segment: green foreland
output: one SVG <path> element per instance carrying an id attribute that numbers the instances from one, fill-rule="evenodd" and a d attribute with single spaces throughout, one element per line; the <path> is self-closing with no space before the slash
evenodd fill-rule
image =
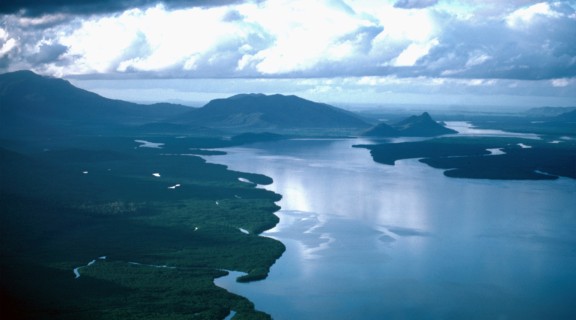
<path id="1" fill-rule="evenodd" d="M 363 147 L 369 149 L 375 162 L 392 165 L 398 160 L 404 159 L 421 158 L 420 161 L 433 167 L 447 170 L 443 173 L 448 177 L 487 179 L 518 180 L 528 179 L 535 180 L 543 180 L 556 179 L 560 176 L 574 178 L 576 179 L 576 143 L 572 140 L 561 141 L 557 140 L 552 141 L 531 139 L 490 137 L 486 138 L 470 137 L 448 137 L 422 141 L 401 143 L 389 143 L 370 145 L 360 145 L 355 147 Z"/>
<path id="2" fill-rule="evenodd" d="M 282 254 L 285 248 L 279 241 L 257 235 L 277 224 L 278 218 L 274 215 L 280 195 L 258 188 L 248 181 L 263 184 L 272 182 L 269 177 L 232 171 L 221 165 L 210 164 L 198 157 L 176 152 L 168 147 L 162 149 L 140 148 L 136 142 L 123 150 L 120 146 L 133 140 L 120 139 L 116 145 L 109 136 L 110 150 L 82 147 L 23 153 L 0 148 L 0 296 L 2 315 L 14 319 L 223 319 L 233 310 L 237 313 L 234 319 L 268 319 L 268 315 L 256 310 L 251 302 L 214 285 L 213 279 L 227 274 L 226 270 L 235 270 L 247 273 L 240 281 L 264 279 L 271 266 Z"/>

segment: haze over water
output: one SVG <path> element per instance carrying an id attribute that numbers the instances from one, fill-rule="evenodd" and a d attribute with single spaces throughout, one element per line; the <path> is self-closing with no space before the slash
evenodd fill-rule
<path id="1" fill-rule="evenodd" d="M 282 241 L 288 249 L 272 268 L 268 279 L 248 284 L 237 284 L 232 277 L 217 279 L 217 284 L 254 302 L 257 309 L 267 312 L 275 319 L 565 319 L 576 317 L 573 303 L 576 299 L 576 181 L 564 178 L 554 181 L 505 181 L 444 178 L 441 170 L 431 168 L 414 160 L 398 161 L 394 167 L 373 162 L 367 150 L 352 148 L 353 144 L 368 143 L 360 140 L 291 140 L 225 150 L 230 153 L 225 156 L 210 157 L 209 161 L 229 165 L 231 169 L 266 174 L 274 179 L 274 184 L 266 187 L 282 195 L 279 225 L 264 234 Z"/>

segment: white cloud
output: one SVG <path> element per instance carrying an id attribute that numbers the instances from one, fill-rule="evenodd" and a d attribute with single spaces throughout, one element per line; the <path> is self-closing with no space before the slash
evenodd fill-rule
<path id="1" fill-rule="evenodd" d="M 24 28 L 37 27 L 47 26 L 56 24 L 64 22 L 69 20 L 67 16 L 63 14 L 47 14 L 42 16 L 36 17 L 24 17 L 18 18 L 18 24 Z"/>
<path id="2" fill-rule="evenodd" d="M 96 72 L 103 73 L 116 71 L 157 71 L 176 66 L 180 66 L 186 69 L 193 69 L 200 56 L 207 55 L 219 45 L 236 35 L 237 31 L 232 25 L 220 21 L 227 11 L 219 8 L 205 9 L 194 8 L 185 10 L 167 11 L 162 5 L 145 10 L 135 9 L 127 11 L 118 16 L 106 17 L 99 17 L 83 22 L 79 28 L 61 38 L 59 42 L 70 47 L 68 56 L 78 57 L 76 61 L 75 72 Z"/>
<path id="3" fill-rule="evenodd" d="M 414 66 L 418 60 L 425 56 L 429 53 L 431 49 L 439 43 L 437 39 L 433 39 L 425 43 L 412 43 L 403 51 L 400 54 L 393 62 L 393 66 Z"/>
<path id="4" fill-rule="evenodd" d="M 576 83 L 575 79 L 561 78 L 559 79 L 554 79 L 550 81 L 553 87 L 563 87 L 574 86 Z"/>
<path id="5" fill-rule="evenodd" d="M 12 38 L 11 38 L 6 41 L 6 42 L 2 44 L 2 47 L 0 47 L 0 57 L 4 56 L 6 54 L 13 49 L 16 45 L 16 40 Z"/>
<path id="6" fill-rule="evenodd" d="M 508 26 L 515 28 L 524 26 L 531 23 L 535 17 L 539 16 L 555 18 L 562 16 L 559 12 L 552 10 L 550 4 L 545 2 L 541 2 L 528 7 L 519 9 L 515 11 L 508 15 L 506 19 Z"/>
<path id="7" fill-rule="evenodd" d="M 465 65 L 467 67 L 472 67 L 480 65 L 493 58 L 489 55 L 480 51 L 478 51 L 472 53 Z"/>
<path id="8" fill-rule="evenodd" d="M 239 11 L 247 17 L 246 21 L 259 25 L 262 29 L 267 31 L 274 40 L 271 45 L 255 54 L 244 55 L 238 68 L 243 69 L 252 63 L 256 70 L 264 74 L 288 73 L 308 70 L 325 61 L 338 61 L 351 57 L 356 51 L 353 41 L 342 41 L 341 38 L 356 32 L 361 28 L 375 25 L 372 21 L 361 16 L 357 16 L 341 6 L 334 6 L 328 1 L 284 1 L 270 1 L 261 6 L 243 7 Z"/>
<path id="9" fill-rule="evenodd" d="M 437 31 L 435 23 L 430 11 L 424 10 L 405 10 L 389 7 L 383 7 L 382 10 L 374 13 L 379 20 L 384 29 L 382 36 L 389 38 L 396 41 L 426 41 L 433 37 Z"/>
<path id="10" fill-rule="evenodd" d="M 15 39 L 11 37 L 10 36 L 7 31 L 2 28 L 0 28 L 0 58 L 1 58 L 9 52 L 16 47 L 16 39 Z"/>
<path id="11" fill-rule="evenodd" d="M 0 71 L 26 68 L 55 75 L 90 74 L 139 77 L 287 77 L 331 77 L 392 75 L 398 77 L 436 77 L 543 79 L 571 78 L 576 76 L 576 16 L 575 5 L 568 2 L 473 0 L 428 1 L 336 0 L 268 0 L 253 2 L 226 2 L 233 4 L 208 7 L 148 7 L 104 15 L 68 16 L 64 14 L 22 17 L 17 14 L 3 16 L 0 25 L 5 35 L 0 45 Z"/>

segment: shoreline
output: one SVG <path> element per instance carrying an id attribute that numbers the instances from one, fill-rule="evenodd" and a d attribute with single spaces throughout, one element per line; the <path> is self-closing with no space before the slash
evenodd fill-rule
<path id="1" fill-rule="evenodd" d="M 529 145 L 523 144 L 527 141 L 519 138 L 497 137 L 462 137 L 441 137 L 429 140 L 413 142 L 389 143 L 354 145 L 354 147 L 367 149 L 375 162 L 393 166 L 397 160 L 416 159 L 433 168 L 443 170 L 445 176 L 453 178 L 483 179 L 496 180 L 552 180 L 561 177 L 576 179 L 576 169 L 573 165 L 576 161 L 576 147 L 568 145 L 552 144 L 547 141 L 531 141 Z"/>

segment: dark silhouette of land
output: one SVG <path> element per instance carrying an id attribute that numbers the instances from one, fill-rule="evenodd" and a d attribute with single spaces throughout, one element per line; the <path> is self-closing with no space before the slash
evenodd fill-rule
<path id="1" fill-rule="evenodd" d="M 456 134 L 457 132 L 442 125 L 433 120 L 427 111 L 418 116 L 411 116 L 397 123 L 393 124 L 380 123 L 366 131 L 362 133 L 362 136 L 371 137 L 429 137 L 448 134 Z"/>

